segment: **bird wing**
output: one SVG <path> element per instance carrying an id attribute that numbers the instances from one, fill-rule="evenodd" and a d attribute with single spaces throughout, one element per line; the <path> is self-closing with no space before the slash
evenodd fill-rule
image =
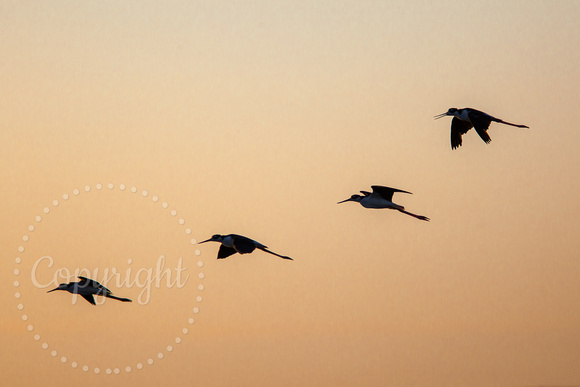
<path id="1" fill-rule="evenodd" d="M 372 192 L 371 196 L 375 195 L 379 195 L 382 198 L 388 201 L 392 201 L 392 197 L 395 192 L 399 192 L 411 194 L 411 192 L 406 191 L 394 188 L 387 187 L 383 186 L 374 185 L 370 187 L 373 189 L 373 194 Z"/>
<path id="2" fill-rule="evenodd" d="M 237 252 L 234 248 L 228 247 L 222 244 L 218 252 L 218 259 L 223 259 L 228 257 L 236 253 Z"/>
<path id="3" fill-rule="evenodd" d="M 371 194 L 370 192 L 366 191 L 360 191 L 365 197 L 368 196 L 372 195 Z"/>
<path id="4" fill-rule="evenodd" d="M 81 294 L 82 297 L 87 301 L 93 305 L 96 305 L 94 299 L 93 295 L 91 294 Z"/>
<path id="5" fill-rule="evenodd" d="M 94 280 L 82 276 L 78 276 L 78 278 L 82 280 L 80 281 L 79 282 L 79 287 L 83 288 L 86 287 L 93 287 L 97 289 L 99 289 L 104 293 L 112 294 L 112 292 L 107 288 L 102 285 L 98 282 Z"/>
<path id="6" fill-rule="evenodd" d="M 239 235 L 232 235 L 233 241 L 233 245 L 236 251 L 241 254 L 245 254 L 250 253 L 254 251 L 256 247 L 256 242 L 249 238 Z M 268 246 L 260 245 L 265 248 Z"/>
<path id="7" fill-rule="evenodd" d="M 466 133 L 474 126 L 468 121 L 464 121 L 456 117 L 454 117 L 452 121 L 451 130 L 451 142 L 452 150 L 462 145 L 462 135 Z"/>
<path id="8" fill-rule="evenodd" d="M 490 124 L 495 118 L 483 112 L 476 110 L 472 109 L 468 114 L 470 120 L 473 126 L 478 134 L 485 143 L 490 143 L 491 139 L 487 132 Z"/>

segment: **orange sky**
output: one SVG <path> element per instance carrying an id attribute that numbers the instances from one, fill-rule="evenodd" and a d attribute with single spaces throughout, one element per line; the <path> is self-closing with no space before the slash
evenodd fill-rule
<path id="1" fill-rule="evenodd" d="M 295 2 L 125 1 L 36 3 L 0 1 L 1 53 L 0 92 L 0 245 L 3 261 L 0 371 L 3 385 L 111 385 L 290 386 L 351 385 L 403 386 L 580 385 L 580 267 L 579 142 L 580 6 L 578 2 L 442 2 L 434 4 L 372 1 Z M 180 288 L 163 283 L 142 294 L 144 286 L 108 283 L 115 295 L 134 299 L 130 304 L 109 300 L 96 308 L 63 292 L 45 293 L 57 270 L 87 269 L 98 278 L 112 268 L 144 281 L 162 256 L 173 277 L 180 264 L 187 282 Z M 450 107 L 473 107 L 531 129 L 492 124 L 488 146 L 472 130 L 464 136 L 462 148 L 451 151 L 449 137 L 451 119 L 432 120 Z M 430 217 L 429 224 L 390 210 L 366 210 L 355 203 L 335 204 L 376 183 L 414 192 L 393 197 L 409 211 Z M 288 261 L 260 252 L 217 261 L 218 243 L 195 244 L 217 233 L 238 233 L 255 239 L 295 261 Z"/>

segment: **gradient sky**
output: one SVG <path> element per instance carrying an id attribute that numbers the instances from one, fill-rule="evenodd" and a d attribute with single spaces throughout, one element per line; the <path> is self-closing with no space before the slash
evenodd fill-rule
<path id="1" fill-rule="evenodd" d="M 295 1 L 73 1 L 37 2 L 4 0 L 0 2 L 0 180 L 0 252 L 6 270 L 1 271 L 0 368 L 3 386 L 111 385 L 290 386 L 505 386 L 580 385 L 580 133 L 580 48 L 580 2 L 500 1 L 473 2 Z M 48 289 L 32 282 L 34 265 L 43 256 L 53 257 L 52 269 L 43 260 L 34 273 L 46 285 L 58 269 L 84 268 L 100 279 L 106 268 L 143 276 L 163 256 L 172 270 L 181 261 L 189 278 L 183 287 L 161 285 L 151 290 L 149 302 L 139 302 L 141 287 L 108 283 L 117 296 L 133 298 L 131 305 L 110 300 L 96 308 L 63 292 L 45 293 Z M 475 107 L 510 122 L 529 125 L 527 130 L 492 123 L 488 146 L 472 131 L 465 135 L 462 148 L 450 150 L 450 118 L 432 120 L 450 107 Z M 429 224 L 390 210 L 366 210 L 355 203 L 335 204 L 376 183 L 414 192 L 393 197 L 409 211 L 430 217 Z M 194 244 L 216 233 L 240 233 L 295 259 L 288 262 L 262 252 L 216 261 L 218 244 Z"/>

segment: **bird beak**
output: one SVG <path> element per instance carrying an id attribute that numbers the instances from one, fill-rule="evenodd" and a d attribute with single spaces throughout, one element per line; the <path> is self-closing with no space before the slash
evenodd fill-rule
<path id="1" fill-rule="evenodd" d="M 340 204 L 348 201 L 351 201 L 351 198 L 349 198 L 347 199 L 339 202 L 336 204 Z"/>
<path id="2" fill-rule="evenodd" d="M 208 242 L 214 240 L 210 238 L 210 239 L 200 242 L 197 243 L 200 244 Z"/>
<path id="3" fill-rule="evenodd" d="M 58 286 L 57 288 L 53 289 L 49 291 L 47 291 L 47 293 L 54 292 L 52 291 L 59 290 Z"/>
<path id="4" fill-rule="evenodd" d="M 447 116 L 447 113 L 444 113 L 434 116 L 434 119 L 437 119 Z"/>

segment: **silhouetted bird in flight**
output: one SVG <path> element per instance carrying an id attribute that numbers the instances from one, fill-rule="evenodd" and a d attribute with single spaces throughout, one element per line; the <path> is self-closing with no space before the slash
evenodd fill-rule
<path id="1" fill-rule="evenodd" d="M 203 243 L 213 241 L 221 243 L 217 258 L 220 259 L 226 258 L 236 253 L 245 254 L 252 253 L 257 248 L 263 251 L 284 259 L 292 260 L 293 259 L 287 256 L 283 256 L 268 250 L 266 246 L 256 241 L 241 235 L 231 234 L 225 235 L 215 234 L 209 239 L 198 243 Z"/>
<path id="2" fill-rule="evenodd" d="M 427 221 L 431 220 L 424 216 L 418 215 L 405 211 L 403 206 L 397 204 L 392 201 L 393 193 L 398 192 L 412 194 L 410 192 L 388 187 L 374 185 L 371 187 L 373 191 L 372 193 L 365 191 L 360 191 L 363 195 L 354 194 L 349 198 L 337 203 L 338 204 L 350 201 L 359 202 L 364 208 L 379 209 L 393 209 L 421 220 Z"/>
<path id="3" fill-rule="evenodd" d="M 58 290 L 64 290 L 73 294 L 77 294 L 83 297 L 87 301 L 93 305 L 96 305 L 93 296 L 98 295 L 124 302 L 131 302 L 133 301 L 127 298 L 122 298 L 114 296 L 110 290 L 103 286 L 98 282 L 79 275 L 80 282 L 61 283 L 58 287 L 47 292 L 48 293 Z"/>
<path id="4" fill-rule="evenodd" d="M 491 122 L 496 122 L 521 128 L 529 128 L 528 126 L 515 124 L 507 122 L 478 110 L 470 108 L 456 109 L 458 108 L 450 108 L 447 112 L 436 116 L 433 118 L 438 119 L 447 116 L 453 116 L 451 128 L 451 142 L 452 150 L 462 145 L 462 135 L 468 132 L 473 127 L 485 143 L 489 143 L 491 139 L 487 132 L 488 129 Z"/>

